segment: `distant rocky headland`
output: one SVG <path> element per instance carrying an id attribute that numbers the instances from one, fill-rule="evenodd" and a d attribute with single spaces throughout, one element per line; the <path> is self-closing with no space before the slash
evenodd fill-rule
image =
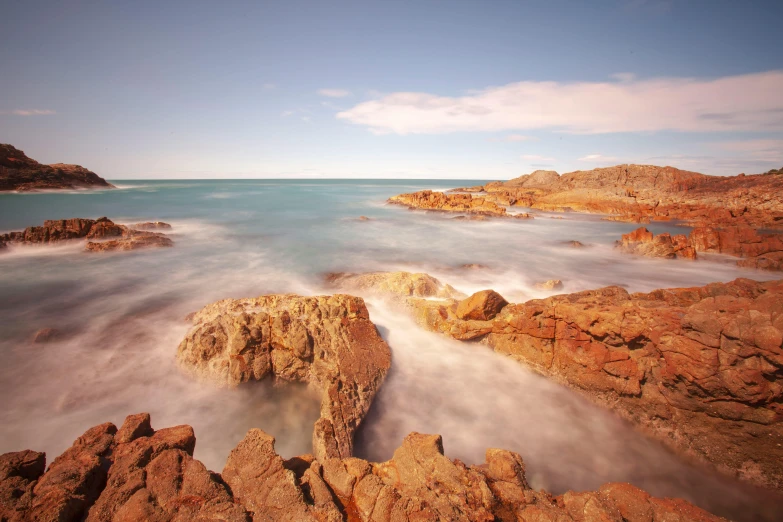
<path id="1" fill-rule="evenodd" d="M 455 188 L 447 193 L 424 191 L 394 196 L 387 202 L 415 209 L 457 213 L 467 216 L 514 217 L 507 209 L 518 207 L 557 212 L 578 212 L 607 214 L 606 220 L 636 223 L 676 221 L 682 225 L 694 227 L 689 237 L 664 234 L 654 237 L 644 228 L 621 238 L 618 245 L 623 251 L 655 257 L 696 259 L 697 252 L 729 254 L 740 258 L 739 266 L 771 270 L 783 270 L 783 170 L 772 170 L 764 174 L 721 177 L 680 170 L 675 168 L 644 165 L 621 165 L 613 167 L 559 174 L 553 171 L 538 171 L 504 182 L 492 182 L 482 186 Z"/>
<path id="2" fill-rule="evenodd" d="M 42 164 L 26 156 L 24 152 L 9 144 L 0 144 L 0 191 L 26 191 L 68 189 L 115 188 L 111 184 L 95 173 L 81 166 L 61 163 L 49 165 Z"/>

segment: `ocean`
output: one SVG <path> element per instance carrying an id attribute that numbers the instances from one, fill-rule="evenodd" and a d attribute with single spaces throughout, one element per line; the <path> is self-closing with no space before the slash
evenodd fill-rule
<path id="1" fill-rule="evenodd" d="M 404 192 L 483 184 L 477 180 L 250 180 L 116 181 L 116 190 L 0 194 L 0 233 L 42 224 L 45 219 L 107 216 L 119 224 L 162 220 L 172 225 L 173 248 L 97 254 L 84 252 L 81 244 L 17 247 L 0 256 L 0 453 L 28 448 L 47 452 L 49 462 L 89 427 L 109 420 L 119 425 L 127 414 L 150 411 L 154 428 L 190 423 L 198 438 L 195 454 L 209 468 L 220 472 L 228 454 L 249 428 L 260 427 L 277 438 L 277 451 L 286 458 L 311 451 L 312 424 L 318 417 L 318 399 L 302 386 L 275 387 L 262 382 L 225 390 L 194 381 L 181 373 L 174 363 L 175 350 L 189 328 L 184 316 L 218 299 L 288 292 L 310 295 L 332 292 L 324 283 L 324 273 L 403 270 L 426 272 L 468 294 L 491 287 L 513 303 L 554 294 L 534 285 L 553 278 L 563 280 L 562 294 L 616 284 L 634 292 L 744 278 L 775 279 L 774 274 L 738 268 L 726 257 L 694 262 L 640 258 L 614 251 L 613 242 L 639 225 L 601 221 L 601 216 L 536 212 L 534 220 L 459 221 L 446 214 L 421 212 L 384 204 L 388 197 Z M 457 342 L 425 331 L 380 300 L 367 299 L 371 317 L 393 350 L 393 367 L 357 437 L 357 456 L 376 461 L 388 459 L 408 432 L 441 433 L 447 455 L 471 464 L 483 462 L 486 448 L 506 448 L 522 454 L 532 486 L 553 491 L 594 489 L 607 481 L 628 481 L 657 496 L 683 497 L 717 514 L 749 520 L 774 520 L 782 499 L 680 458 L 606 410 L 481 345 Z M 32 344 L 31 339 L 41 328 L 57 328 L 64 336 L 50 344 Z M 675 223 L 647 225 L 654 232 L 688 233 Z M 585 249 L 568 246 L 574 240 L 585 244 Z"/>

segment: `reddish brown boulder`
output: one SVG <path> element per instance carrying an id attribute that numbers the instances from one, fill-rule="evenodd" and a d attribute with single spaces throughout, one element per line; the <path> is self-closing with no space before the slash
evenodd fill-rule
<path id="1" fill-rule="evenodd" d="M 502 296 L 493 290 L 484 290 L 475 293 L 469 297 L 459 302 L 456 311 L 456 315 L 459 319 L 468 320 L 486 321 L 495 317 L 508 303 Z"/>
<path id="2" fill-rule="evenodd" d="M 85 249 L 91 252 L 122 251 L 128 251 L 154 247 L 169 247 L 173 246 L 173 241 L 169 238 L 161 233 L 143 232 L 137 232 L 129 229 L 122 238 L 105 241 L 95 242 L 87 242 Z"/>

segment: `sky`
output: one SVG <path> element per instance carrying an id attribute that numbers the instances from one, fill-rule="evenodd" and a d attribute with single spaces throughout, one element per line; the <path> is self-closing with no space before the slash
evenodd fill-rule
<path id="1" fill-rule="evenodd" d="M 783 166 L 783 45 L 780 38 L 783 9 L 782 1 L 667 0 L 517 1 L 494 0 L 177 2 L 109 1 L 28 2 L 4 2 L 0 19 L 0 143 L 11 143 L 41 163 L 78 163 L 109 179 L 206 178 L 299 178 L 303 177 L 507 179 L 539 169 L 567 172 L 625 163 L 665 165 L 717 175 L 763 172 Z"/>

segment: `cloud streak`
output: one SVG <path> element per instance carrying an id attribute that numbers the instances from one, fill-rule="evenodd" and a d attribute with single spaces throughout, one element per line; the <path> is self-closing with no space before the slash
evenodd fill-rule
<path id="1" fill-rule="evenodd" d="M 31 110 L 22 109 L 19 109 L 12 111 L 12 114 L 20 116 L 38 116 L 53 115 L 57 113 L 52 110 L 31 109 Z"/>
<path id="2" fill-rule="evenodd" d="M 342 89 L 321 89 L 316 92 L 321 96 L 333 98 L 341 98 L 351 96 L 352 94 L 350 91 Z"/>
<path id="3" fill-rule="evenodd" d="M 632 79 L 630 75 L 620 75 L 620 81 L 567 83 L 555 82 L 520 82 L 486 89 L 458 98 L 418 92 L 400 92 L 389 94 L 379 99 L 365 101 L 337 114 L 337 118 L 354 124 L 366 126 L 375 134 L 438 134 L 458 132 L 490 132 L 547 129 L 580 134 L 594 134 L 628 132 L 680 131 L 685 132 L 747 131 L 781 131 L 783 125 L 783 71 L 771 71 L 708 80 L 689 78 Z"/>

